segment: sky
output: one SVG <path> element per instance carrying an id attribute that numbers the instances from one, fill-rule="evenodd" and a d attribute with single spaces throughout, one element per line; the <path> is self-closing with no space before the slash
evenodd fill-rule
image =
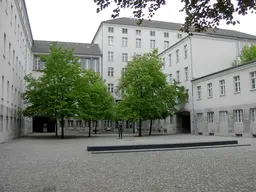
<path id="1" fill-rule="evenodd" d="M 71 42 L 90 43 L 92 40 L 101 22 L 105 20 L 111 19 L 111 15 L 114 5 L 99 13 L 95 13 L 97 7 L 93 0 L 25 0 L 34 40 L 39 40 L 62 41 Z M 183 5 L 180 0 L 167 0 L 167 4 L 156 12 L 156 14 L 153 18 L 153 20 L 167 21 L 168 22 L 184 23 L 185 14 L 179 11 Z M 256 35 L 256 26 L 251 24 L 256 18 L 256 14 L 252 14 L 245 16 L 236 16 L 241 24 L 233 26 L 228 26 L 223 22 L 221 23 L 220 28 L 230 29 L 240 31 L 254 35 Z M 127 9 L 121 11 L 120 17 L 132 17 L 132 11 Z"/>

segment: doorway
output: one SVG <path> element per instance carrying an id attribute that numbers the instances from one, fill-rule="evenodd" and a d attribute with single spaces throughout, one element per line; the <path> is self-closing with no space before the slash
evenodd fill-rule
<path id="1" fill-rule="evenodd" d="M 191 133 L 191 125 L 190 116 L 190 112 L 186 111 L 182 112 L 181 111 L 180 117 L 181 115 L 181 132 L 184 133 Z"/>
<path id="2" fill-rule="evenodd" d="M 51 118 L 46 117 L 36 116 L 37 117 L 33 117 L 33 132 L 55 132 L 55 124 L 54 120 L 49 119 Z"/>

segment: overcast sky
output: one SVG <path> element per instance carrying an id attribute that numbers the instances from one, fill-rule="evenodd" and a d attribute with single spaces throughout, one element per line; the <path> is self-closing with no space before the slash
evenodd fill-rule
<path id="1" fill-rule="evenodd" d="M 111 15 L 113 6 L 100 13 L 96 13 L 96 5 L 93 0 L 25 0 L 26 2 L 28 13 L 32 30 L 33 36 L 35 40 L 41 40 L 64 41 L 73 42 L 90 43 L 101 21 L 111 19 Z M 184 23 L 185 14 L 178 11 L 182 8 L 181 0 L 167 0 L 167 4 L 157 12 L 153 19 L 171 22 Z M 237 17 L 241 23 L 240 25 L 232 26 L 227 26 L 223 23 L 221 24 L 221 28 L 233 29 L 251 34 L 256 35 L 256 27 L 252 22 L 256 19 L 256 15 L 249 15 Z M 133 13 L 129 10 L 122 10 L 120 17 L 131 17 Z"/>

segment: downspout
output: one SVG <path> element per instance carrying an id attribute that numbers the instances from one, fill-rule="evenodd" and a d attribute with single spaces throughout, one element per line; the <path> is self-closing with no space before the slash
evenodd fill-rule
<path id="1" fill-rule="evenodd" d="M 195 123 L 194 114 L 194 94 L 193 85 L 192 81 L 190 82 L 191 84 L 191 95 L 192 93 L 191 101 L 192 107 L 191 114 L 192 112 L 191 117 L 192 117 L 190 121 L 191 121 L 191 125 L 193 126 L 190 127 L 191 131 L 189 132 L 194 133 L 195 133 L 195 128 L 194 121 Z M 192 37 L 191 39 L 192 34 L 191 33 L 189 37 L 190 41 L 190 60 L 191 58 L 190 62 L 191 66 L 190 65 L 191 71 L 191 80 L 193 80 L 194 78 L 193 69 L 194 71 L 193 66 L 193 58 L 192 53 L 193 55 L 192 48 L 193 50 L 192 45 Z"/>

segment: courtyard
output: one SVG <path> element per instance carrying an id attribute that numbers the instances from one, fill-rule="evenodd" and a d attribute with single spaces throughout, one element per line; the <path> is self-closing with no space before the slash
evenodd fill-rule
<path id="1" fill-rule="evenodd" d="M 117 135 L 98 135 L 91 138 L 85 137 L 68 137 L 65 139 L 58 139 L 51 137 L 32 136 L 14 140 L 7 143 L 0 144 L 0 192 L 7 192 L 92 192 L 176 192 L 249 192 L 256 191 L 256 139 L 252 138 L 219 137 L 215 136 L 179 135 L 163 135 L 139 138 L 125 135 L 123 140 L 117 139 Z M 93 154 L 86 151 L 86 146 L 97 145 L 121 145 L 137 143 L 145 144 L 150 143 L 189 142 L 200 141 L 231 140 L 238 139 L 239 144 L 251 144 L 251 146 L 241 147 L 223 148 L 159 151 L 144 152 Z"/>

